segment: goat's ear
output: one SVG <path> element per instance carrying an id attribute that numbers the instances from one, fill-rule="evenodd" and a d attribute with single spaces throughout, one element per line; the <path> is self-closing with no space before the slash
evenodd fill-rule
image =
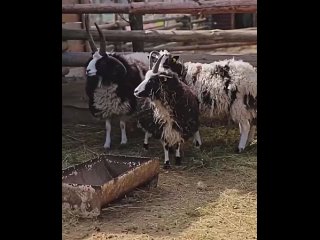
<path id="1" fill-rule="evenodd" d="M 172 58 L 173 62 L 177 62 L 179 58 L 179 56 L 173 56 Z"/>
<path id="2" fill-rule="evenodd" d="M 199 64 L 197 66 L 196 64 L 197 71 L 201 71 L 202 70 L 202 66 L 203 65 Z"/>

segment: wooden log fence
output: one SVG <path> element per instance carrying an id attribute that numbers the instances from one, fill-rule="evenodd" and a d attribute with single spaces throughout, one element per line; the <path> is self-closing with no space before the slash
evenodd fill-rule
<path id="1" fill-rule="evenodd" d="M 115 13 L 138 14 L 177 14 L 181 13 L 198 14 L 209 14 L 232 13 L 253 13 L 257 11 L 257 0 L 218 0 L 209 2 L 200 0 L 196 2 L 172 3 L 168 4 L 163 2 L 132 2 L 127 4 L 119 3 L 91 4 L 62 4 L 62 13 L 76 14 L 87 13 Z"/>
<path id="2" fill-rule="evenodd" d="M 115 22 L 103 24 L 97 25 L 101 28 L 99 29 L 105 29 L 120 28 L 125 27 L 131 25 L 127 22 L 123 21 L 117 21 Z M 163 22 L 172 20 L 176 20 L 176 21 L 182 18 L 184 16 L 171 16 L 169 17 L 161 17 L 153 19 L 144 20 L 143 23 L 146 24 L 160 22 L 164 21 Z M 96 28 L 95 26 L 91 26 L 91 29 L 95 30 Z"/>
<path id="3" fill-rule="evenodd" d="M 246 46 L 255 45 L 255 43 L 245 42 L 235 42 L 233 43 L 221 43 L 215 44 L 201 45 L 197 45 L 179 46 L 168 46 L 164 48 L 154 47 L 149 48 L 145 48 L 145 51 L 150 52 L 154 50 L 159 50 L 166 49 L 166 50 L 171 52 L 178 51 L 182 51 L 201 50 L 213 50 L 221 48 L 226 48 L 235 47 Z"/>
<path id="4" fill-rule="evenodd" d="M 153 30 L 167 30 L 177 28 L 183 27 L 184 24 L 181 22 L 176 23 L 171 25 L 159 27 L 151 28 Z"/>
<path id="5" fill-rule="evenodd" d="M 191 23 L 199 23 L 207 21 L 207 19 L 205 18 L 199 18 L 201 19 L 197 19 L 191 20 Z"/>
<path id="6" fill-rule="evenodd" d="M 143 24 L 165 21 L 176 20 L 176 22 L 168 26 L 152 27 L 147 30 L 133 30 L 131 31 L 119 30 L 131 24 L 124 21 L 118 21 L 99 25 L 101 29 L 120 29 L 118 30 L 103 30 L 104 35 L 106 40 L 120 47 L 115 49 L 115 51 L 129 51 L 132 46 L 130 42 L 141 43 L 145 42 L 146 46 L 135 50 L 140 51 L 144 49 L 144 51 L 158 50 L 163 47 L 170 51 L 211 50 L 218 48 L 239 46 L 252 45 L 256 44 L 257 34 L 257 29 L 253 28 L 226 30 L 215 29 L 213 30 L 202 30 L 208 28 L 205 24 L 206 20 L 205 15 L 219 13 L 256 13 L 257 0 L 217 0 L 213 2 L 199 1 L 183 3 L 169 3 L 157 2 L 133 2 L 126 4 L 115 3 L 101 4 L 66 4 L 62 5 L 62 13 L 118 13 L 139 14 L 155 14 L 160 13 L 173 14 L 184 14 L 184 15 L 145 20 Z M 84 29 L 66 29 L 62 28 L 62 41 L 73 40 L 87 40 L 88 37 Z M 79 54 L 64 52 L 63 58 L 65 62 L 63 66 L 77 66 L 82 65 L 84 56 L 77 55 L 73 62 L 69 60 L 70 54 Z M 94 26 L 91 26 L 91 32 L 95 41 L 99 41 L 99 36 Z M 201 17 L 193 20 L 190 14 Z M 151 46 L 162 42 L 172 42 L 155 46 Z M 108 45 L 108 50 L 112 51 L 112 46 Z M 176 31 L 168 29 L 185 29 Z M 190 43 L 195 44 L 190 47 Z M 65 49 L 65 44 L 62 48 Z"/>
<path id="7" fill-rule="evenodd" d="M 187 53 L 180 53 L 178 54 L 184 62 L 190 61 L 192 62 L 209 63 L 215 61 L 232 58 L 238 59 L 242 59 L 242 60 L 250 63 L 254 66 L 257 66 L 257 56 L 256 54 L 234 55 L 216 55 L 206 54 L 200 53 L 202 54 L 192 53 L 193 54 Z M 65 52 L 63 53 L 62 54 L 62 66 L 71 67 L 84 67 L 87 62 L 91 56 L 91 53 L 87 52 Z M 118 54 L 127 54 L 122 52 Z M 130 53 L 132 52 L 127 52 Z"/>
<path id="8" fill-rule="evenodd" d="M 203 30 L 208 28 L 208 26 L 196 26 L 198 27 L 193 27 L 193 30 Z"/>
<path id="9" fill-rule="evenodd" d="M 158 42 L 165 41 L 163 42 L 172 41 L 181 42 L 192 41 L 196 42 L 208 40 L 211 40 L 215 42 L 256 42 L 257 36 L 257 32 L 256 28 L 250 28 L 248 29 L 218 30 L 219 29 L 211 30 L 176 30 L 178 31 L 170 30 L 132 30 L 134 31 L 104 30 L 102 31 L 107 41 L 141 41 Z M 62 40 L 87 40 L 88 36 L 85 30 L 73 29 L 62 29 Z M 96 31 L 90 30 L 92 34 L 94 40 L 98 41 L 99 39 L 98 32 Z"/>
<path id="10" fill-rule="evenodd" d="M 247 46 L 252 46 L 257 44 L 250 42 L 240 42 L 224 43 L 206 44 L 200 43 L 192 45 L 186 45 L 185 43 L 181 42 L 169 42 L 171 43 L 157 45 L 153 45 L 145 46 L 144 51 L 150 52 L 154 50 L 161 50 L 165 49 L 171 52 L 182 51 L 191 51 L 214 50 L 222 48 L 240 47 Z M 121 50 L 124 51 L 131 51 L 132 47 L 132 44 L 128 43 L 122 46 Z M 111 45 L 108 45 L 106 51 L 111 51 L 115 48 Z"/>

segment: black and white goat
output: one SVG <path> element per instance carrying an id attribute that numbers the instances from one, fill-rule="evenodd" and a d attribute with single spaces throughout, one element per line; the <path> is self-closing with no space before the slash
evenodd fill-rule
<path id="1" fill-rule="evenodd" d="M 119 55 L 114 53 L 110 54 L 106 52 L 106 43 L 102 33 L 97 24 L 95 24 L 100 36 L 100 50 L 95 45 L 92 36 L 90 33 L 88 23 L 88 15 L 86 15 L 85 20 L 86 29 L 89 36 L 89 41 L 93 56 L 88 62 L 86 69 L 87 80 L 86 85 L 86 93 L 89 99 L 89 108 L 91 113 L 98 118 L 105 119 L 106 133 L 106 138 L 104 148 L 109 149 L 111 146 L 111 140 L 110 136 L 111 132 L 111 118 L 114 116 L 120 116 L 121 140 L 121 144 L 127 144 L 126 125 L 125 120 L 136 111 L 137 105 L 137 100 L 133 93 L 135 88 L 139 85 L 144 78 L 145 73 L 148 71 L 148 58 L 149 54 L 145 53 L 134 53 L 126 55 Z"/>
<path id="2" fill-rule="evenodd" d="M 154 118 L 153 111 L 150 112 L 150 101 L 148 101 L 148 98 L 142 106 L 139 112 L 138 123 L 138 127 L 142 129 L 145 132 L 144 145 L 143 145 L 145 149 L 148 149 L 148 142 L 150 137 L 152 136 L 156 139 L 160 139 L 161 137 L 162 131 L 162 127 L 156 122 L 151 120 Z M 159 51 L 152 51 L 149 55 L 149 70 L 152 70 L 153 64 L 158 60 L 161 55 L 170 54 L 166 50 L 162 51 L 162 49 L 159 53 Z M 200 148 L 202 144 L 201 136 L 200 135 L 199 130 L 194 134 L 193 138 L 193 142 L 196 147 Z M 180 159 L 180 154 L 179 150 L 180 149 L 176 150 L 176 158 Z M 175 69 L 174 72 L 178 72 L 178 69 Z"/>
<path id="3" fill-rule="evenodd" d="M 232 59 L 214 62 L 210 64 L 194 63 L 190 62 L 182 63 L 178 60 L 180 56 L 173 56 L 167 51 L 162 51 L 158 54 L 164 56 L 160 64 L 160 70 L 168 72 L 172 71 L 178 73 L 182 81 L 192 88 L 196 93 L 200 102 L 200 109 L 201 113 L 210 117 L 219 116 L 230 118 L 235 122 L 239 124 L 240 132 L 240 140 L 237 151 L 242 152 L 248 143 L 252 142 L 256 129 L 257 107 L 257 73 L 255 68 L 249 63 Z"/>
<path id="4" fill-rule="evenodd" d="M 180 81 L 178 75 L 173 72 L 167 73 L 158 71 L 163 56 L 161 56 L 153 67 L 153 68 L 146 73 L 145 80 L 141 82 L 139 86 L 135 89 L 134 94 L 137 98 L 150 98 L 155 123 L 162 125 L 159 133 L 164 149 L 165 161 L 164 168 L 170 168 L 169 153 L 169 147 L 175 147 L 176 151 L 180 151 L 180 145 L 189 138 L 193 136 L 198 131 L 199 125 L 199 103 L 197 97 L 187 85 Z M 178 166 L 181 162 L 180 156 L 176 156 L 176 163 Z"/>

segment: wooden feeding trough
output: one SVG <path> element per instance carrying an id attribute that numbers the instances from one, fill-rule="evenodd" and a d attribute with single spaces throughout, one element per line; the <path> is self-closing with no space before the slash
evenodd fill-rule
<path id="1" fill-rule="evenodd" d="M 64 211 L 72 211 L 73 213 L 83 217 L 95 217 L 99 215 L 102 207 L 119 198 L 138 187 L 148 185 L 156 186 L 160 169 L 158 160 L 141 157 L 133 157 L 113 155 L 100 155 L 99 157 L 77 165 L 67 168 L 62 171 L 62 203 Z"/>

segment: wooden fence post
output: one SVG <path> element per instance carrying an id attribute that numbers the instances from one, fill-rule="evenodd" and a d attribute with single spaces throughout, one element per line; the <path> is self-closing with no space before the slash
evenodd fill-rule
<path id="1" fill-rule="evenodd" d="M 183 24 L 183 26 L 179 29 L 184 30 L 190 30 L 192 29 L 191 18 L 190 16 L 184 16 L 180 19 L 176 21 L 178 22 L 182 22 Z"/>
<path id="2" fill-rule="evenodd" d="M 141 14 L 129 14 L 129 18 L 131 30 L 143 30 L 143 15 Z M 133 52 L 143 52 L 144 50 L 144 42 L 142 41 L 133 41 L 132 44 Z M 129 4 L 131 1 L 136 2 L 143 2 L 143 0 L 128 0 Z"/>

